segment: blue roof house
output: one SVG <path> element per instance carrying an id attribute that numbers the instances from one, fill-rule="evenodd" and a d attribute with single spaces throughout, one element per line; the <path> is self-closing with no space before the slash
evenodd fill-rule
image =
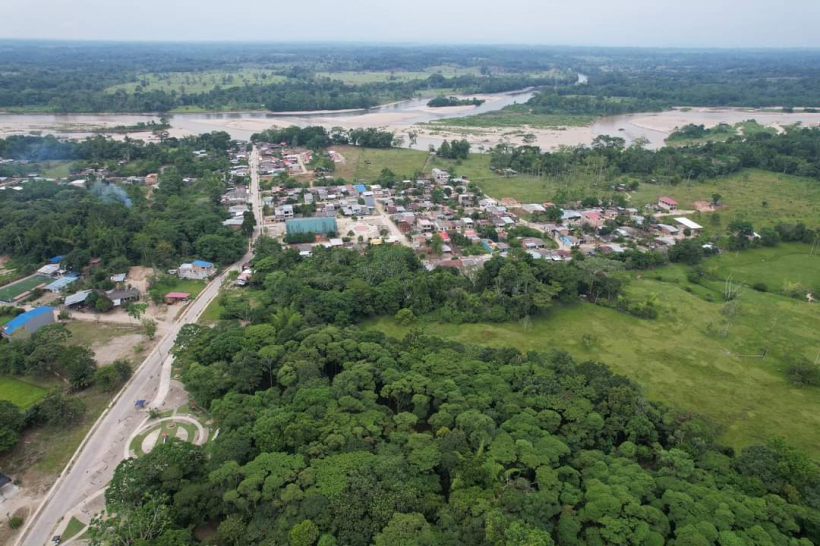
<path id="1" fill-rule="evenodd" d="M 2 334 L 6 337 L 26 337 L 33 334 L 42 327 L 55 322 L 55 318 L 54 314 L 55 308 L 47 306 L 43 306 L 28 311 L 14 318 L 2 327 Z"/>
<path id="2" fill-rule="evenodd" d="M 216 268 L 213 263 L 201 260 L 194 260 L 190 263 L 185 263 L 181 264 L 178 270 L 178 277 L 184 279 L 191 279 L 202 280 L 207 279 L 216 274 Z"/>

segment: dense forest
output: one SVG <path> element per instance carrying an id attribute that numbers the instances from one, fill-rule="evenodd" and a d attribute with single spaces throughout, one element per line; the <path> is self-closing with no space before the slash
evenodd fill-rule
<path id="1" fill-rule="evenodd" d="M 79 141 L 62 141 L 49 137 L 11 137 L 0 141 L 0 156 L 30 159 L 74 159 L 79 166 L 103 167 L 110 164 L 128 174 L 144 174 L 157 171 L 164 165 L 158 188 L 149 200 L 140 186 L 120 187 L 99 179 L 87 189 L 56 185 L 52 182 L 28 182 L 20 192 L 7 191 L 0 194 L 0 253 L 12 256 L 17 266 L 24 270 L 35 268 L 54 255 L 66 255 L 69 264 L 78 269 L 86 265 L 91 258 L 98 257 L 120 266 L 136 263 L 169 267 L 174 266 L 183 258 L 194 257 L 230 264 L 241 256 L 245 248 L 245 241 L 240 234 L 221 226 L 228 213 L 219 204 L 226 187 L 223 169 L 229 164 L 226 151 L 229 141 L 226 133 L 212 133 L 180 140 L 170 139 L 158 144 L 147 144 L 137 141 L 119 142 L 100 137 Z M 194 160 L 193 149 L 210 149 L 212 158 Z M 194 177 L 197 181 L 187 184 L 183 182 L 183 177 Z M 119 160 L 129 159 L 128 167 L 119 166 Z"/>
<path id="2" fill-rule="evenodd" d="M 273 128 L 252 135 L 251 140 L 255 142 L 283 143 L 293 147 L 304 146 L 313 150 L 317 150 L 333 145 L 351 145 L 369 148 L 389 148 L 401 145 L 401 137 L 397 137 L 394 133 L 373 128 L 344 129 L 338 126 L 328 130 L 321 126 L 310 126 L 302 128 L 295 125 L 281 129 Z"/>
<path id="3" fill-rule="evenodd" d="M 193 545 L 192 528 L 213 524 L 219 545 L 287 544 L 300 545 L 468 545 L 633 544 L 656 545 L 810 544 L 820 540 L 820 473 L 808 458 L 777 439 L 736 452 L 716 444 L 714 432 L 702 419 L 647 400 L 636 385 L 596 362 L 577 362 L 563 352 L 531 352 L 463 345 L 413 333 L 401 341 L 346 325 L 365 315 L 403 309 L 443 312 L 465 297 L 452 295 L 466 281 L 453 271 L 424 272 L 409 250 L 377 248 L 362 256 L 346 250 L 327 250 L 305 259 L 264 238 L 258 244 L 253 282 L 264 291 L 263 305 L 250 308 L 242 326 L 230 319 L 213 328 L 190 324 L 180 333 L 175 350 L 183 381 L 197 404 L 209 408 L 220 434 L 206 449 L 171 439 L 143 457 L 122 462 L 106 494 L 107 511 L 119 517 L 97 521 L 90 533 L 98 545 L 139 537 L 153 544 Z M 476 280 L 482 305 L 524 311 L 543 287 L 557 294 L 585 283 L 571 277 L 571 265 L 543 265 L 551 270 L 550 280 L 527 279 L 535 265 L 500 261 Z"/>
<path id="4" fill-rule="evenodd" d="M 201 44 L 122 44 L 0 41 L 0 109 L 58 112 L 162 112 L 180 108 L 217 110 L 234 109 L 265 109 L 275 111 L 363 108 L 428 92 L 492 93 L 532 87 L 551 88 L 532 104 L 542 113 L 562 112 L 611 113 L 655 110 L 675 105 L 710 106 L 820 106 L 820 55 L 815 51 L 715 50 L 465 46 L 409 46 Z M 115 86 L 143 81 L 146 75 L 199 74 L 218 73 L 227 81 L 211 89 L 190 91 L 137 88 L 129 92 Z M 326 76 L 347 71 L 391 73 L 387 80 L 349 84 Z M 233 74 L 246 67 L 267 70 L 256 79 L 237 86 L 228 85 Z M 578 71 L 590 77 L 585 85 L 575 85 Z M 411 78 L 397 77 L 406 71 L 417 74 Z M 455 72 L 437 72 L 442 66 Z"/>
<path id="5" fill-rule="evenodd" d="M 802 176 L 820 180 L 820 129 L 795 127 L 777 135 L 765 133 L 731 137 L 725 142 L 713 142 L 703 145 L 661 148 L 657 150 L 644 149 L 640 144 L 626 147 L 624 139 L 617 137 L 599 136 L 590 147 L 581 146 L 552 152 L 543 152 L 536 146 L 515 146 L 503 144 L 490 150 L 493 168 L 512 168 L 518 171 L 542 175 L 560 175 L 580 166 L 594 166 L 598 172 L 616 176 L 623 174 L 631 175 L 649 180 L 654 179 L 675 184 L 685 180 L 706 179 L 733 173 L 745 168 L 757 168 L 775 172 Z"/>

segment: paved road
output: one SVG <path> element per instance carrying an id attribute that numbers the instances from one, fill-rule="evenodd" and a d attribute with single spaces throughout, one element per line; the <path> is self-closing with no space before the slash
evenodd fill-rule
<path id="1" fill-rule="evenodd" d="M 125 443 L 145 418 L 145 410 L 136 410 L 135 400 L 153 400 L 152 405 L 161 406 L 167 393 L 170 380 L 172 358 L 169 354 L 179 331 L 184 325 L 196 322 L 207 307 L 218 295 L 222 283 L 232 270 L 237 270 L 253 256 L 250 250 L 242 258 L 209 283 L 206 287 L 171 326 L 168 332 L 143 362 L 131 379 L 92 428 L 72 460 L 59 478 L 18 539 L 15 545 L 38 546 L 50 544 L 50 540 L 62 517 L 87 498 L 96 494 L 108 484 L 116 467 L 123 458 Z M 258 155 L 255 149 L 251 158 L 251 192 L 258 226 L 262 224 L 258 177 Z M 262 230 L 260 226 L 254 234 L 254 240 Z"/>

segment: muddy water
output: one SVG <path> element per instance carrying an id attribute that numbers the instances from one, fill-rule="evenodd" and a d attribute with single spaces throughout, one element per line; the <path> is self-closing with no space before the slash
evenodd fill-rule
<path id="1" fill-rule="evenodd" d="M 335 112 L 286 113 L 259 112 L 197 113 L 174 114 L 170 118 L 170 135 L 179 137 L 226 130 L 233 138 L 248 139 L 253 134 L 272 127 L 320 125 L 327 127 L 340 126 L 346 128 L 377 127 L 404 133 L 416 124 L 494 111 L 515 103 L 524 103 L 534 94 L 533 90 L 479 96 L 487 101 L 479 107 L 467 106 L 447 108 L 428 108 L 426 99 L 415 99 L 363 110 Z M 639 138 L 647 139 L 649 148 L 659 148 L 675 129 L 689 123 L 702 124 L 709 127 L 722 123 L 736 123 L 751 119 L 780 130 L 786 125 L 798 122 L 808 125 L 820 125 L 820 114 L 768 112 L 759 110 L 694 108 L 672 110 L 659 113 L 643 113 L 599 118 L 588 128 L 573 128 L 563 131 L 534 130 L 538 144 L 545 148 L 553 148 L 559 145 L 575 145 L 588 144 L 598 135 L 620 136 L 630 144 Z M 157 120 L 157 115 L 119 114 L 0 114 L 0 137 L 12 134 L 57 134 L 72 138 L 82 138 L 92 135 L 94 129 Z M 429 144 L 438 145 L 447 135 L 421 134 L 415 148 L 424 148 Z M 495 135 L 468 138 L 489 147 L 501 140 L 504 130 Z M 129 134 L 130 139 L 151 139 L 151 132 Z M 125 135 L 111 135 L 120 139 Z"/>

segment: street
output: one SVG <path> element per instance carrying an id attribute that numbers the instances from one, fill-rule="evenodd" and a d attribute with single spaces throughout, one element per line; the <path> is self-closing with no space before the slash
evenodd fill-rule
<path id="1" fill-rule="evenodd" d="M 153 401 L 149 406 L 166 410 L 163 406 L 170 384 L 173 358 L 170 353 L 180 329 L 187 324 L 195 323 L 211 302 L 219 295 L 220 287 L 231 271 L 240 270 L 242 265 L 253 257 L 250 249 L 244 256 L 211 281 L 172 324 L 168 332 L 138 368 L 132 377 L 90 430 L 83 442 L 36 512 L 28 520 L 15 545 L 48 545 L 62 517 L 74 507 L 106 487 L 124 454 L 124 444 L 145 418 L 146 410 L 135 408 L 135 400 Z M 258 153 L 254 150 L 250 158 L 251 176 L 250 193 L 258 226 L 252 238 L 256 239 L 262 231 L 262 210 L 259 190 Z"/>

